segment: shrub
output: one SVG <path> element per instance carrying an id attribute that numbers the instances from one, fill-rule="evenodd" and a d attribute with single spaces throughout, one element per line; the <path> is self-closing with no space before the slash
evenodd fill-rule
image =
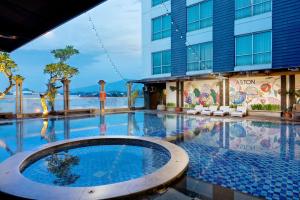
<path id="1" fill-rule="evenodd" d="M 185 103 L 184 108 L 188 109 L 193 108 L 195 108 L 196 105 L 194 104 L 186 104 Z"/>
<path id="2" fill-rule="evenodd" d="M 236 109 L 236 108 L 241 105 L 236 104 L 232 104 L 228 107 Z"/>
<path id="3" fill-rule="evenodd" d="M 274 104 L 252 104 L 251 107 L 252 110 L 260 110 L 275 111 L 280 111 L 280 105 Z"/>
<path id="4" fill-rule="evenodd" d="M 167 103 L 167 107 L 176 107 L 176 104 L 174 103 Z"/>

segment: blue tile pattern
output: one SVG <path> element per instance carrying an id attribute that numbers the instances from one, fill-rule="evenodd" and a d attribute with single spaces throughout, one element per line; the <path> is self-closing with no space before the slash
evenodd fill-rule
<path id="1" fill-rule="evenodd" d="M 202 145 L 191 142 L 186 142 L 181 144 L 180 144 L 188 153 L 190 157 L 190 164 L 188 172 L 188 175 L 196 179 L 200 179 L 211 183 L 216 184 L 246 193 L 259 197 L 264 197 L 267 199 L 299 199 L 300 177 L 300 160 L 294 160 L 275 158 L 271 156 L 259 156 L 255 154 L 235 151 Z"/>

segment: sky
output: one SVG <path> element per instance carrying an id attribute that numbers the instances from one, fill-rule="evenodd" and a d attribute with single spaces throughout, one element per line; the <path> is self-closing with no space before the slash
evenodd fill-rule
<path id="1" fill-rule="evenodd" d="M 143 76 L 145 70 L 142 66 L 141 61 L 141 4 L 140 0 L 108 0 L 89 11 L 54 29 L 18 49 L 11 53 L 11 57 L 15 60 L 19 67 L 18 73 L 25 77 L 24 87 L 41 92 L 47 89 L 45 85 L 48 79 L 47 75 L 43 74 L 44 65 L 51 63 L 56 62 L 50 51 L 59 48 L 63 48 L 67 45 L 72 45 L 81 52 L 80 54 L 72 57 L 68 63 L 72 66 L 78 67 L 80 74 L 72 79 L 71 88 L 77 88 L 97 84 L 98 80 L 102 79 L 108 82 L 113 82 L 122 79 L 114 70 L 96 37 L 89 20 L 90 15 L 106 49 L 119 70 L 125 78 L 132 79 Z M 0 90 L 6 86 L 3 75 L 0 75 Z"/>

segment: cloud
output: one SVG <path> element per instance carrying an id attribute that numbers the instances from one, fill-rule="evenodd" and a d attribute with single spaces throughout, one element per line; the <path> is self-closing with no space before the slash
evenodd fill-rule
<path id="1" fill-rule="evenodd" d="M 43 75 L 43 67 L 50 62 L 55 62 L 49 51 L 58 48 L 62 48 L 67 45 L 72 45 L 80 51 L 79 55 L 72 57 L 69 64 L 79 68 L 80 74 L 72 79 L 72 87 L 78 87 L 85 86 L 97 83 L 98 80 L 103 79 L 109 82 L 121 79 L 112 67 L 108 60 L 107 56 L 96 37 L 88 18 L 91 17 L 104 46 L 120 72 L 127 78 L 131 79 L 140 77 L 146 70 L 141 67 L 141 4 L 140 0 L 108 0 L 91 10 L 83 14 L 55 29 L 50 31 L 26 45 L 17 50 L 12 54 L 16 61 L 20 66 L 21 71 L 26 77 L 25 86 L 31 88 L 38 90 L 44 90 L 44 84 L 47 80 L 47 75 Z"/>
<path id="2" fill-rule="evenodd" d="M 141 51 L 141 5 L 139 1 L 133 0 L 125 0 L 121 1 L 117 0 L 110 0 L 103 3 L 91 10 L 83 14 L 61 26 L 45 34 L 22 48 L 28 50 L 48 50 L 61 47 L 70 44 L 74 45 L 77 48 L 82 51 L 101 51 L 101 48 L 98 42 L 89 20 L 89 16 L 91 17 L 100 36 L 103 42 L 108 49 L 113 52 L 115 51 L 119 53 L 123 52 L 126 53 L 139 54 L 138 51 Z"/>

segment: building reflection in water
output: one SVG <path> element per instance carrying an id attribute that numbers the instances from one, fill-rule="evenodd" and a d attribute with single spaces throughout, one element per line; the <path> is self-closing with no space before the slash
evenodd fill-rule
<path id="1" fill-rule="evenodd" d="M 79 164 L 80 160 L 78 156 L 75 156 L 68 154 L 68 151 L 63 151 L 65 152 L 54 153 L 49 156 L 45 159 L 47 166 L 48 171 L 55 176 L 55 180 L 54 178 L 53 183 L 54 185 L 63 186 L 67 186 L 72 184 L 76 182 L 80 177 L 80 176 L 76 174 L 72 168 L 77 165 Z"/>
<path id="2" fill-rule="evenodd" d="M 56 125 L 56 121 L 57 120 L 49 118 L 51 119 L 43 119 L 43 124 L 42 128 L 40 132 L 42 138 L 48 142 L 48 143 L 57 141 L 56 132 L 56 128 L 55 123 Z M 68 121 L 66 120 L 68 119 L 64 119 L 64 122 Z"/>
<path id="3" fill-rule="evenodd" d="M 64 119 L 64 139 L 70 139 L 70 117 L 69 119 L 68 117 Z"/>
<path id="4" fill-rule="evenodd" d="M 107 126 L 105 121 L 105 117 L 107 116 L 103 115 L 100 115 L 99 117 L 100 121 L 99 128 L 100 135 L 104 136 L 106 133 Z"/>
<path id="5" fill-rule="evenodd" d="M 146 136 L 163 138 L 179 145 L 186 149 L 195 160 L 196 166 L 192 166 L 186 178 L 186 192 L 191 192 L 192 188 L 199 186 L 191 186 L 190 182 L 197 183 L 201 180 L 207 181 L 210 177 L 213 183 L 213 176 L 206 177 L 201 164 L 209 169 L 220 170 L 222 166 L 233 171 L 235 166 L 244 173 L 251 175 L 251 179 L 254 183 L 258 183 L 258 177 L 263 175 L 262 171 L 269 171 L 266 166 L 258 161 L 266 160 L 281 163 L 299 161 L 300 157 L 300 126 L 292 123 L 287 124 L 283 123 L 263 122 L 233 119 L 212 118 L 170 114 L 134 113 L 115 115 L 121 119 L 115 122 L 107 115 L 102 115 L 97 118 L 93 118 L 88 122 L 75 120 L 68 118 L 58 120 L 52 119 L 46 119 L 42 121 L 42 126 L 39 130 L 41 136 L 47 143 L 56 141 L 60 139 L 67 139 L 77 137 L 77 132 L 71 126 L 72 123 L 79 129 L 87 127 L 86 123 L 93 127 L 92 122 L 100 129 L 95 131 L 101 135 L 111 135 L 116 128 L 123 126 L 129 135 L 140 135 L 140 133 Z M 15 126 L 16 134 L 16 141 L 4 137 L 0 139 L 0 148 L 2 148 L 10 155 L 14 154 L 28 148 L 29 142 L 24 141 L 34 138 L 25 136 L 32 134 L 32 130 L 39 121 L 26 121 L 18 120 L 10 125 L 0 125 L 4 127 Z M 248 159 L 254 159 L 256 164 L 244 162 Z M 226 164 L 239 161 L 234 167 Z M 63 128 L 56 124 L 62 122 Z M 37 140 L 36 146 L 42 144 Z M 215 189 L 210 189 L 212 195 Z M 107 127 L 115 127 L 115 129 L 110 129 Z M 58 135 L 63 132 L 62 136 Z M 203 155 L 207 155 L 205 159 Z M 201 188 L 205 187 L 201 184 Z M 214 181 L 219 181 L 220 178 Z"/>
<path id="6" fill-rule="evenodd" d="M 16 125 L 17 129 L 16 127 L 17 133 L 16 132 L 17 140 L 16 138 L 17 143 L 17 148 L 16 152 L 22 152 L 23 150 L 23 145 L 24 129 L 24 121 L 22 120 L 18 120 L 16 121 Z"/>
<path id="7" fill-rule="evenodd" d="M 167 115 L 144 113 L 142 124 L 143 128 L 141 129 L 137 121 L 137 114 L 133 112 L 127 115 L 127 131 L 128 135 L 141 135 L 138 133 L 142 132 L 142 135 L 164 138 L 169 141 L 180 142 L 185 142 L 190 141 L 215 147 L 227 149 L 261 154 L 278 155 L 282 158 L 291 159 L 299 159 L 300 157 L 297 153 L 300 145 L 300 126 L 291 124 L 266 122 L 261 122 L 238 120 L 205 118 L 181 115 L 165 114 Z M 63 139 L 71 139 L 72 129 L 70 125 L 72 118 L 66 118 L 61 120 L 51 119 L 44 119 L 40 131 L 41 137 L 48 142 L 53 142 L 58 140 L 56 133 L 56 123 L 63 120 L 63 130 L 58 132 L 63 132 Z M 18 120 L 14 123 L 16 128 L 16 146 L 13 151 L 4 139 L 0 138 L 1 141 L 0 146 L 12 154 L 15 152 L 20 152 L 24 150 L 24 129 L 29 127 L 26 121 Z M 99 116 L 99 135 L 111 134 L 107 128 L 110 126 L 118 126 L 118 124 L 114 124 L 107 120 L 106 114 Z M 4 124 L 2 126 L 9 126 Z"/>

